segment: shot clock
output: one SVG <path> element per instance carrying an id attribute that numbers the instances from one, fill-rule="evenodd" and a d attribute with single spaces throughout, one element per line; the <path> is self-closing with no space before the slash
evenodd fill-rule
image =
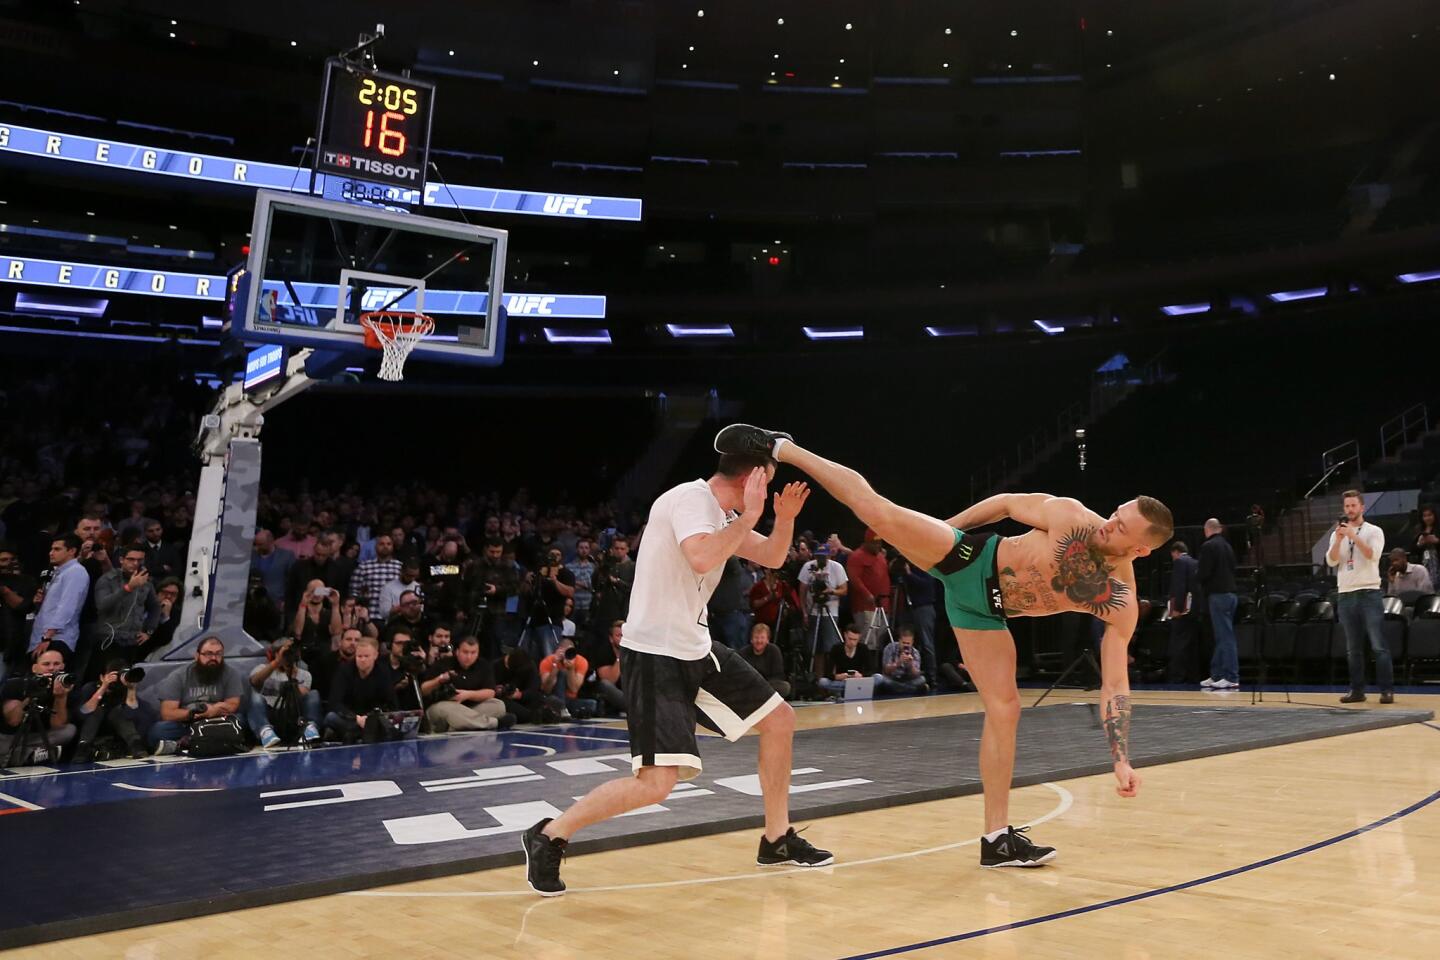
<path id="1" fill-rule="evenodd" d="M 424 193 L 435 87 L 429 83 L 370 70 L 339 59 L 327 60 L 316 154 L 316 172 L 327 176 L 404 188 Z"/>

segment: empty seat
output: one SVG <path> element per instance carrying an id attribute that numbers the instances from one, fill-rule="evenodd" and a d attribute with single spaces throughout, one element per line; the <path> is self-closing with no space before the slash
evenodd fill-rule
<path id="1" fill-rule="evenodd" d="M 1440 666 L 1440 616 L 1429 616 L 1415 619 L 1409 626 L 1407 642 L 1407 656 L 1406 671 L 1407 683 L 1413 683 L 1417 675 L 1434 674 Z"/>

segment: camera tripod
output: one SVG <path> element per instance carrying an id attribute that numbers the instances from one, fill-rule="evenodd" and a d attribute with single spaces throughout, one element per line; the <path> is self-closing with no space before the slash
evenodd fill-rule
<path id="1" fill-rule="evenodd" d="M 1257 662 L 1257 680 L 1251 691 L 1251 704 L 1262 703 L 1264 698 L 1263 688 L 1268 678 L 1269 664 L 1266 657 L 1270 628 L 1267 599 L 1267 580 L 1265 550 L 1263 535 L 1264 513 L 1259 505 L 1255 505 L 1246 520 L 1247 539 L 1249 540 L 1255 565 L 1255 573 L 1253 590 L 1255 639 Z M 1286 702 L 1291 703 L 1290 681 L 1287 677 L 1283 683 Z"/>
<path id="2" fill-rule="evenodd" d="M 1098 689 L 1102 675 L 1100 666 L 1087 642 L 1082 648 L 1080 653 L 1075 659 L 1045 691 L 1037 698 L 1032 707 L 1040 705 L 1050 694 L 1063 685 L 1065 680 L 1082 666 L 1088 666 L 1094 678 L 1094 683 L 1087 681 L 1081 689 L 1088 691 Z"/>
<path id="3" fill-rule="evenodd" d="M 828 621 L 834 632 L 835 642 L 839 642 L 844 638 L 835 614 L 831 613 L 826 599 L 822 599 L 815 603 L 815 611 L 812 615 L 813 625 L 809 643 L 812 660 L 818 656 L 828 654 L 828 650 L 820 648 L 820 634 L 823 621 Z"/>
<path id="4" fill-rule="evenodd" d="M 551 642 L 558 646 L 559 627 L 552 622 L 546 602 L 543 595 L 543 583 L 537 578 L 532 591 L 531 601 L 521 626 L 516 645 L 522 649 L 527 649 L 529 638 L 533 632 L 540 634 L 542 630 L 549 632 Z M 541 635 L 540 649 L 534 659 L 538 669 L 539 661 L 552 652 Z"/>
<path id="5" fill-rule="evenodd" d="M 13 736 L 9 751 L 5 759 L 4 766 L 10 768 L 23 766 L 27 755 L 30 751 L 30 738 L 37 733 L 45 750 L 47 761 L 56 759 L 56 752 L 50 738 L 50 729 L 47 716 L 48 711 L 33 699 L 28 699 L 26 703 L 22 720 Z"/>
<path id="6" fill-rule="evenodd" d="M 877 643 L 874 648 L 878 655 L 882 655 L 886 647 L 896 641 L 889 616 L 881 602 L 882 597 L 875 597 L 876 604 L 872 618 L 861 641 L 868 647 L 867 641 L 873 636 L 883 631 L 887 641 L 883 644 Z"/>

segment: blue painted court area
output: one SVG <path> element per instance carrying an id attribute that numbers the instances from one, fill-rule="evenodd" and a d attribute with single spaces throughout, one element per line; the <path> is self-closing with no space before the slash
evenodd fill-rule
<path id="1" fill-rule="evenodd" d="M 46 768 L 6 770 L 0 776 L 0 813 L 130 801 L 258 787 L 285 789 L 346 780 L 455 767 L 483 768 L 517 760 L 626 751 L 628 739 L 623 726 L 571 725 L 500 733 L 465 733 L 380 744 L 268 752 L 256 750 L 240 756 L 199 760 L 167 757 L 110 764 L 72 764 L 45 772 Z"/>

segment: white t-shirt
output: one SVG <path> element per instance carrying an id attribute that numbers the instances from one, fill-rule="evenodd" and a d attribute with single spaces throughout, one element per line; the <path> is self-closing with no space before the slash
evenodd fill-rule
<path id="1" fill-rule="evenodd" d="M 693 571 L 679 544 L 693 535 L 715 533 L 729 524 L 734 517 L 721 508 L 706 480 L 696 480 L 678 486 L 661 495 L 652 506 L 643 541 L 636 560 L 636 570 L 627 619 L 623 627 L 621 647 L 686 660 L 699 660 L 711 654 L 711 639 L 706 618 L 706 605 L 723 575 L 723 562 L 702 577 Z"/>
<path id="2" fill-rule="evenodd" d="M 832 559 L 826 561 L 826 586 L 832 591 L 848 582 L 848 577 L 844 566 Z M 803 565 L 798 575 L 798 580 L 808 587 L 815 580 L 815 562 L 811 560 Z M 833 595 L 827 601 L 828 613 L 832 616 L 839 616 L 839 598 Z M 812 613 L 815 608 L 815 604 L 812 598 L 811 605 Z"/>
<path id="3" fill-rule="evenodd" d="M 1382 586 L 1379 568 L 1384 546 L 1384 532 L 1379 526 L 1367 522 L 1362 524 L 1356 532 L 1356 538 L 1370 549 L 1372 555 L 1368 560 L 1357 545 L 1340 536 L 1338 531 L 1333 532 L 1326 554 L 1326 563 L 1337 568 L 1338 593 L 1373 589 L 1378 590 Z M 1341 540 L 1338 564 L 1330 558 L 1337 539 Z"/>

